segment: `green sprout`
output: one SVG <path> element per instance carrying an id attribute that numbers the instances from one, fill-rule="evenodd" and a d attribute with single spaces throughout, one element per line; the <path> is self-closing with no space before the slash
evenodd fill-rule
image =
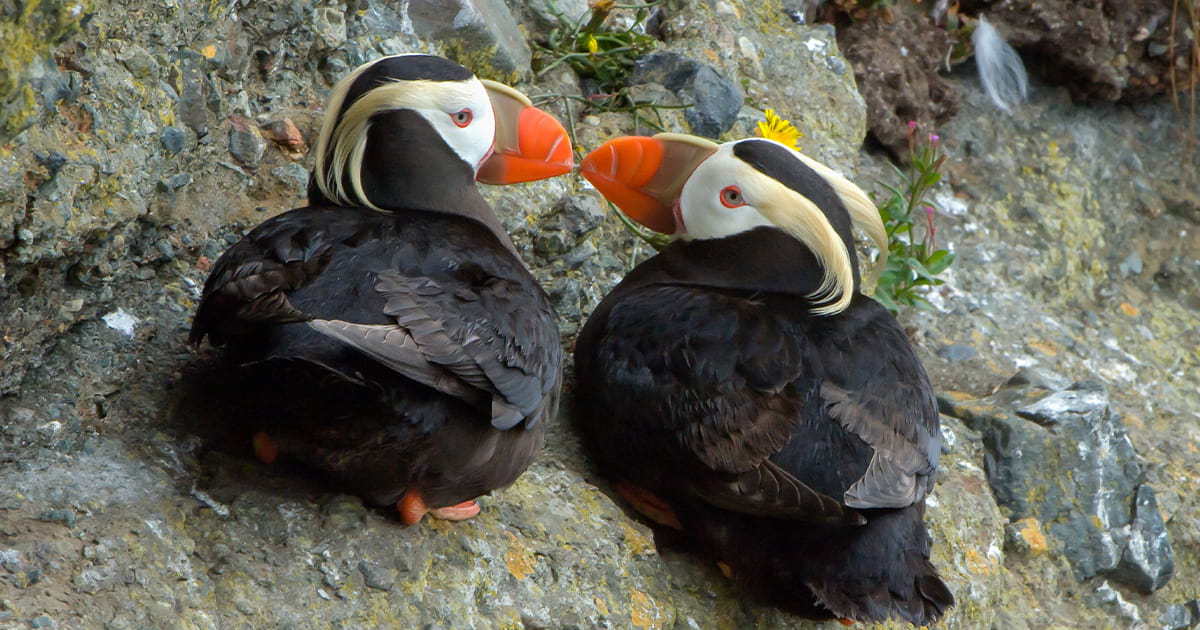
<path id="1" fill-rule="evenodd" d="M 610 201 L 606 201 L 610 211 L 614 213 L 629 232 L 649 245 L 656 251 L 660 251 L 670 244 L 672 240 L 670 235 L 659 233 L 644 227 L 632 220 L 627 216 Z"/>
<path id="2" fill-rule="evenodd" d="M 927 198 L 942 177 L 940 171 L 946 156 L 941 152 L 939 135 L 931 134 L 924 138 L 918 138 L 917 123 L 909 121 L 908 125 L 909 165 L 906 171 L 892 165 L 901 181 L 899 186 L 884 185 L 891 193 L 890 198 L 878 207 L 889 241 L 889 256 L 886 267 L 879 276 L 873 297 L 893 313 L 897 313 L 902 305 L 930 308 L 930 304 L 923 295 L 924 287 L 944 285 L 944 280 L 936 277 L 954 263 L 956 255 L 945 249 L 936 249 L 935 207 Z M 922 237 L 918 241 L 913 228 L 919 222 L 924 225 Z"/>
<path id="3" fill-rule="evenodd" d="M 667 106 L 633 98 L 627 84 L 637 60 L 657 47 L 657 39 L 644 33 L 644 22 L 660 0 L 631 4 L 618 4 L 613 0 L 595 0 L 588 13 L 576 20 L 569 19 L 556 10 L 552 10 L 558 24 L 552 28 L 544 43 L 535 43 L 539 57 L 538 78 L 566 63 L 579 77 L 595 81 L 596 93 L 586 98 L 570 95 L 564 97 L 584 104 L 600 112 L 621 112 L 633 114 L 635 125 L 644 125 L 659 131 L 665 130 L 660 110 L 683 109 L 692 105 Z M 634 11 L 633 19 L 627 27 L 615 29 L 604 26 L 615 9 L 629 9 Z"/>

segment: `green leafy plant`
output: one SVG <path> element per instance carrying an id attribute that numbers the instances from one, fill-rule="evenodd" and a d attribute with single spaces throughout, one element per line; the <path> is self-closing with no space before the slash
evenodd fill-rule
<path id="1" fill-rule="evenodd" d="M 667 106 L 633 98 L 627 83 L 637 60 L 655 48 L 658 40 L 644 32 L 644 24 L 651 9 L 658 4 L 658 0 L 632 4 L 618 4 L 613 0 L 597 0 L 591 3 L 589 12 L 575 21 L 553 10 L 558 24 L 550 30 L 544 43 L 535 44 L 539 56 L 537 78 L 564 64 L 572 68 L 580 77 L 594 82 L 595 92 L 586 98 L 570 95 L 557 95 L 581 103 L 595 110 L 603 112 L 625 112 L 634 115 L 635 125 L 644 124 L 656 130 L 663 131 L 661 110 L 682 109 L 691 105 Z M 633 10 L 633 18 L 624 29 L 606 27 L 612 12 L 619 9 Z"/>
<path id="2" fill-rule="evenodd" d="M 891 194 L 885 202 L 877 205 L 889 239 L 889 256 L 886 267 L 879 276 L 873 297 L 895 314 L 904 305 L 928 309 L 929 303 L 923 295 L 925 288 L 945 284 L 937 276 L 953 264 L 956 255 L 948 250 L 936 248 L 935 205 L 927 198 L 942 177 L 940 170 L 946 159 L 940 148 L 940 138 L 934 133 L 920 138 L 917 124 L 910 121 L 908 134 L 909 162 L 906 171 L 892 165 L 899 179 L 899 186 L 884 184 Z M 913 228 L 919 224 L 924 225 L 919 240 Z"/>

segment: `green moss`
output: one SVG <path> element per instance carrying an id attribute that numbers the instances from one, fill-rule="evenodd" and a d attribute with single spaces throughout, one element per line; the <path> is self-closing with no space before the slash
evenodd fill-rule
<path id="1" fill-rule="evenodd" d="M 461 40 L 453 39 L 445 42 L 442 47 L 442 55 L 462 65 L 470 70 L 478 77 L 512 85 L 519 81 L 521 75 L 516 71 L 507 71 L 496 67 L 494 60 L 498 52 L 498 47 L 494 45 L 483 49 L 474 48 Z"/>
<path id="2" fill-rule="evenodd" d="M 5 51 L 0 61 L 0 142 L 34 124 L 39 113 L 36 95 L 26 81 L 26 68 L 39 59 L 48 58 L 53 48 L 78 30 L 80 21 L 90 10 L 90 0 L 70 0 L 63 2 L 44 2 L 40 0 L 28 0 L 19 14 L 0 22 L 0 50 Z"/>
<path id="3" fill-rule="evenodd" d="M 786 12 L 781 0 L 763 0 L 756 2 L 747 3 L 749 11 L 755 20 L 759 30 L 765 33 L 783 33 L 788 31 L 791 24 L 786 16 Z"/>
<path id="4" fill-rule="evenodd" d="M 11 99 L 3 110 L 0 131 L 6 137 L 14 135 L 32 125 L 38 113 L 38 104 L 33 89 L 26 84 L 18 87 L 16 97 Z"/>

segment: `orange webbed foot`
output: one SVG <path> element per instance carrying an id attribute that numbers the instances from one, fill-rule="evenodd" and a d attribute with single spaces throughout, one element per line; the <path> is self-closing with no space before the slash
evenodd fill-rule
<path id="1" fill-rule="evenodd" d="M 733 579 L 733 571 L 731 566 L 727 563 L 723 561 L 717 561 L 717 565 L 719 569 L 726 579 Z"/>
<path id="2" fill-rule="evenodd" d="M 837 621 L 844 626 L 851 626 L 855 624 L 854 620 L 847 618 L 838 618 Z"/>
<path id="3" fill-rule="evenodd" d="M 432 517 L 444 520 L 455 521 L 460 521 L 469 519 L 479 514 L 480 508 L 478 504 L 473 500 L 469 500 L 452 506 L 431 509 L 429 513 Z"/>
<path id="4" fill-rule="evenodd" d="M 402 521 L 407 525 L 413 525 L 420 522 L 426 514 L 442 520 L 457 521 L 466 520 L 475 516 L 480 512 L 480 507 L 475 501 L 470 500 L 451 506 L 436 508 L 427 507 L 420 490 L 411 487 L 396 504 Z"/>
<path id="5" fill-rule="evenodd" d="M 279 452 L 277 445 L 270 438 L 265 432 L 257 432 L 252 439 L 252 444 L 256 458 L 264 464 L 271 464 L 277 459 Z"/>
<path id="6" fill-rule="evenodd" d="M 684 529 L 670 505 L 656 495 L 645 489 L 626 482 L 617 482 L 614 488 L 635 510 L 658 524 L 680 530 Z"/>

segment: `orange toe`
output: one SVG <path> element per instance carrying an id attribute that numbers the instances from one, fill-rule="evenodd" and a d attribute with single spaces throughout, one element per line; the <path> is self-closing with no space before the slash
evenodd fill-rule
<path id="1" fill-rule="evenodd" d="M 470 500 L 451 506 L 432 509 L 429 512 L 431 516 L 442 520 L 459 521 L 465 520 L 475 516 L 481 511 L 479 506 L 475 501 Z"/>
<path id="2" fill-rule="evenodd" d="M 733 572 L 732 567 L 728 564 L 722 561 L 718 561 L 716 564 L 723 575 L 728 579 L 733 579 Z"/>
<path id="3" fill-rule="evenodd" d="M 277 445 L 273 442 L 265 432 L 258 432 L 253 436 L 252 442 L 255 455 L 263 464 L 272 464 L 277 458 L 279 453 Z"/>
<path id="4" fill-rule="evenodd" d="M 683 530 L 682 526 L 669 504 L 648 490 L 622 481 L 615 484 L 615 490 L 637 511 L 658 524 L 676 529 Z"/>
<path id="5" fill-rule="evenodd" d="M 845 626 L 849 626 L 854 625 L 855 622 L 853 620 L 846 618 L 839 618 L 837 621 L 841 624 Z"/>
<path id="6" fill-rule="evenodd" d="M 410 488 L 401 498 L 397 503 L 397 509 L 400 515 L 402 522 L 406 525 L 413 525 L 420 522 L 429 510 L 425 504 L 422 496 L 419 490 Z"/>

